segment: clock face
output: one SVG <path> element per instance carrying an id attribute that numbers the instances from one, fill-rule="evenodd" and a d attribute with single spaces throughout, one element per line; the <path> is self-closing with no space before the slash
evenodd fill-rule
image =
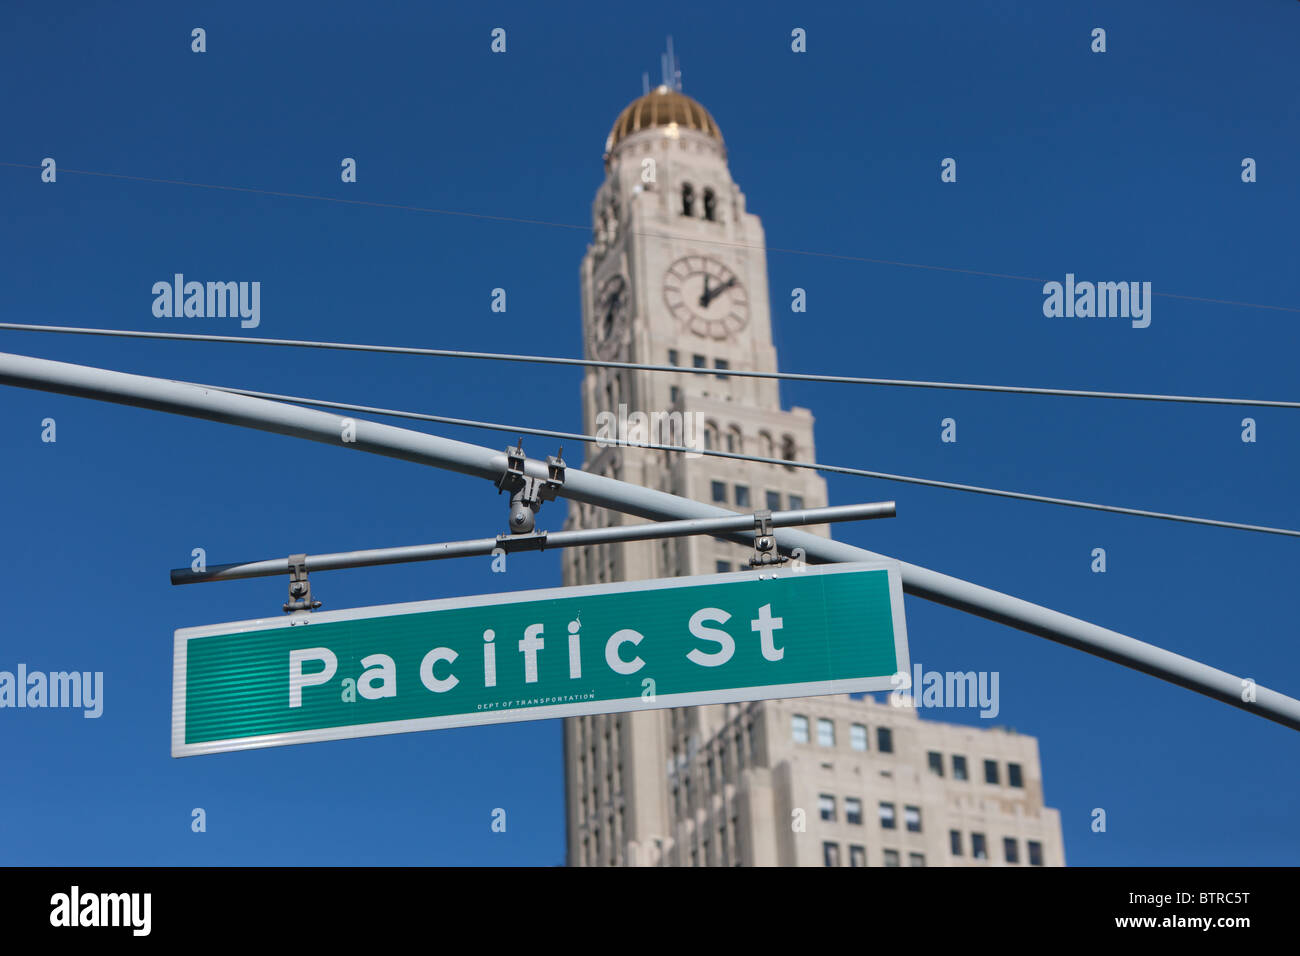
<path id="1" fill-rule="evenodd" d="M 743 328 L 749 320 L 749 304 L 746 290 L 732 271 L 718 260 L 706 256 L 690 255 L 677 260 L 664 276 L 664 303 L 682 325 L 698 335 L 723 340 Z"/>
<path id="2" fill-rule="evenodd" d="M 594 303 L 593 332 L 596 353 L 600 358 L 608 360 L 616 356 L 624 341 L 628 322 L 628 291 L 626 281 L 622 275 L 616 274 L 607 279 L 599 286 Z"/>

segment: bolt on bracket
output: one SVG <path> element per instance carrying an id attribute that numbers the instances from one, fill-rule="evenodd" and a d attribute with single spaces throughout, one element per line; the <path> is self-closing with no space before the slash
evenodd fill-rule
<path id="1" fill-rule="evenodd" d="M 790 560 L 788 556 L 781 555 L 776 545 L 772 523 L 772 513 L 769 509 L 754 513 L 755 523 L 754 552 L 749 561 L 749 566 L 753 568 L 784 564 Z"/>
<path id="2" fill-rule="evenodd" d="M 522 438 L 515 447 L 506 449 L 507 461 L 506 469 L 496 483 L 499 493 L 506 490 L 511 494 L 508 525 L 512 534 L 528 534 L 534 530 L 536 515 L 544 501 L 554 500 L 565 479 L 566 465 L 562 458 L 562 445 L 557 455 L 547 457 L 548 476 L 544 479 L 528 476 L 525 471 L 526 458 L 522 448 Z"/>
<path id="3" fill-rule="evenodd" d="M 288 591 L 289 599 L 283 606 L 284 613 L 299 612 L 309 612 L 322 606 L 320 601 L 313 600 L 306 564 L 306 553 L 289 556 L 290 581 Z"/>

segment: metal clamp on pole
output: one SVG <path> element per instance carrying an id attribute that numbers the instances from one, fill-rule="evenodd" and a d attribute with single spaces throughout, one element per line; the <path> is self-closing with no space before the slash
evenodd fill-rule
<path id="1" fill-rule="evenodd" d="M 506 449 L 507 461 L 506 471 L 495 481 L 499 492 L 508 490 L 511 494 L 508 525 L 512 534 L 527 534 L 533 531 L 535 526 L 535 517 L 543 502 L 553 500 L 564 483 L 566 466 L 562 458 L 562 445 L 557 456 L 547 456 L 548 475 L 544 480 L 527 475 L 525 471 L 526 458 L 522 449 L 522 438 L 515 447 Z"/>
<path id="2" fill-rule="evenodd" d="M 754 553 L 748 562 L 751 568 L 779 565 L 789 561 L 789 557 L 780 554 L 775 541 L 771 510 L 764 510 L 754 513 L 755 524 Z"/>
<path id="3" fill-rule="evenodd" d="M 313 601 L 306 565 L 307 554 L 290 555 L 288 561 L 291 578 L 288 591 L 289 599 L 282 607 L 285 613 L 301 611 L 309 612 L 322 606 L 320 601 Z"/>

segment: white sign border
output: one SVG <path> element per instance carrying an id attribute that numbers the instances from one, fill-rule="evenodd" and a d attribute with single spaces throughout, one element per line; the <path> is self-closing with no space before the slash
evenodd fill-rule
<path id="1" fill-rule="evenodd" d="M 857 562 L 609 583 L 447 598 L 190 627 L 174 631 L 171 756 L 180 757 L 429 730 L 722 703 L 909 689 L 910 669 L 900 569 L 896 561 L 876 560 Z M 657 696 L 652 703 L 639 697 L 609 700 L 513 708 L 243 737 L 193 744 L 185 744 L 187 649 L 189 640 L 213 636 L 459 608 L 500 605 L 605 594 L 681 588 L 710 584 L 876 570 L 886 570 L 898 673 L 890 676 L 763 686 Z"/>

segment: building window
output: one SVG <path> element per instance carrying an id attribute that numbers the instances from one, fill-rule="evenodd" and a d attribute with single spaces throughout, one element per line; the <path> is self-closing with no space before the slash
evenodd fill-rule
<path id="1" fill-rule="evenodd" d="M 804 507 L 804 500 L 802 496 L 790 494 L 789 499 L 789 506 L 790 510 L 802 510 Z"/>
<path id="2" fill-rule="evenodd" d="M 836 808 L 834 796 L 825 794 L 819 794 L 819 810 L 821 820 L 825 821 L 834 822 L 836 818 Z"/>
<path id="3" fill-rule="evenodd" d="M 905 817 L 906 829 L 910 832 L 921 832 L 921 812 L 919 808 L 914 806 L 905 806 Z"/>
<path id="4" fill-rule="evenodd" d="M 774 457 L 774 445 L 772 436 L 768 433 L 764 431 L 759 433 L 760 453 L 762 457 L 770 458 Z"/>
<path id="5" fill-rule="evenodd" d="M 997 761 L 992 760 L 984 760 L 984 771 L 986 784 L 999 785 L 999 774 Z"/>
<path id="6" fill-rule="evenodd" d="M 691 183 L 683 183 L 682 188 L 682 214 L 689 217 L 694 215 L 693 211 L 694 207 L 694 192 Z"/>
<path id="7" fill-rule="evenodd" d="M 932 751 L 928 753 L 928 766 L 930 771 L 936 775 L 942 777 L 944 773 L 942 753 L 938 752 Z"/>
<path id="8" fill-rule="evenodd" d="M 866 726 L 861 724 L 852 724 L 850 740 L 852 749 L 859 751 L 865 751 L 869 748 L 867 743 L 868 739 Z"/>
<path id="9" fill-rule="evenodd" d="M 968 780 L 967 761 L 965 756 L 954 755 L 952 759 L 953 771 L 953 779 L 963 781 Z"/>
<path id="10" fill-rule="evenodd" d="M 727 487 L 724 482 L 714 481 L 711 484 L 711 493 L 713 502 L 718 503 L 727 503 Z"/>
<path id="11" fill-rule="evenodd" d="M 824 862 L 825 866 L 830 867 L 837 867 L 840 865 L 839 856 L 839 844 L 831 842 L 823 842 Z"/>
<path id="12" fill-rule="evenodd" d="M 730 368 L 728 360 L 717 358 L 714 362 L 714 368 L 724 372 Z M 729 377 L 724 374 L 719 374 L 715 377 L 719 379 L 726 379 Z"/>
<path id="13" fill-rule="evenodd" d="M 708 221 L 715 221 L 716 217 L 716 197 L 714 191 L 710 188 L 705 188 L 703 195 L 704 218 Z"/>
<path id="14" fill-rule="evenodd" d="M 923 854 L 917 853 L 909 853 L 909 867 L 925 867 L 925 858 Z"/>
<path id="15" fill-rule="evenodd" d="M 786 461 L 795 461 L 797 457 L 797 448 L 795 440 L 793 436 L 787 435 L 782 438 L 782 450 L 781 457 Z"/>
<path id="16" fill-rule="evenodd" d="M 694 354 L 693 357 L 693 367 L 702 369 L 707 367 L 707 360 L 704 355 Z"/>
<path id="17" fill-rule="evenodd" d="M 1018 849 L 1016 838 L 1004 838 L 1004 851 L 1005 861 L 1009 864 L 1014 864 L 1019 862 Z"/>
<path id="18" fill-rule="evenodd" d="M 1031 866 L 1043 866 L 1043 856 L 1041 843 L 1034 841 L 1027 841 L 1028 855 L 1028 861 Z"/>
<path id="19" fill-rule="evenodd" d="M 716 561 L 716 573 L 728 573 L 732 571 L 732 566 L 731 562 L 718 560 L 720 561 Z"/>
<path id="20" fill-rule="evenodd" d="M 767 509 L 775 512 L 781 510 L 781 496 L 779 492 L 773 491 L 767 491 L 765 500 Z"/>
<path id="21" fill-rule="evenodd" d="M 735 505 L 739 508 L 748 508 L 750 505 L 750 491 L 748 485 L 735 485 Z M 731 439 L 729 435 L 729 444 Z"/>
<path id="22" fill-rule="evenodd" d="M 853 797 L 846 797 L 845 802 L 846 823 L 860 825 L 862 824 L 862 803 L 860 799 Z"/>
<path id="23" fill-rule="evenodd" d="M 899 858 L 899 854 L 897 850 L 886 849 L 884 852 L 884 865 L 887 867 L 896 867 L 900 866 Z"/>
<path id="24" fill-rule="evenodd" d="M 895 806 L 893 803 L 880 802 L 879 809 L 880 822 L 882 829 L 896 829 Z"/>
<path id="25" fill-rule="evenodd" d="M 675 349 L 668 349 L 668 364 L 675 366 L 679 365 L 679 352 Z"/>
<path id="26" fill-rule="evenodd" d="M 792 737 L 794 743 L 809 743 L 809 721 L 806 716 L 797 714 L 792 716 Z"/>
<path id="27" fill-rule="evenodd" d="M 716 423 L 712 422 L 706 422 L 704 432 L 704 442 L 705 450 L 714 450 L 718 448 L 718 427 Z"/>
<path id="28" fill-rule="evenodd" d="M 680 390 L 678 386 L 670 386 L 670 401 L 674 406 L 680 402 Z"/>
<path id="29" fill-rule="evenodd" d="M 866 867 L 866 848 L 860 845 L 850 845 L 850 867 Z"/>
<path id="30" fill-rule="evenodd" d="M 1016 788 L 1023 788 L 1022 766 L 1016 763 L 1008 763 L 1008 780 L 1009 786 Z"/>
<path id="31" fill-rule="evenodd" d="M 892 733 L 891 729 L 886 727 L 879 727 L 877 730 L 877 748 L 880 753 L 893 753 Z"/>
<path id="32" fill-rule="evenodd" d="M 960 830 L 950 830 L 950 851 L 953 856 L 963 856 L 962 843 L 962 838 Z"/>
<path id="33" fill-rule="evenodd" d="M 980 833 L 972 833 L 971 837 L 972 857 L 977 860 L 987 860 L 987 851 L 985 834 Z"/>
<path id="34" fill-rule="evenodd" d="M 825 747 L 832 747 L 835 745 L 834 724 L 832 720 L 824 718 L 820 718 L 817 722 L 818 738 L 819 745 Z"/>

